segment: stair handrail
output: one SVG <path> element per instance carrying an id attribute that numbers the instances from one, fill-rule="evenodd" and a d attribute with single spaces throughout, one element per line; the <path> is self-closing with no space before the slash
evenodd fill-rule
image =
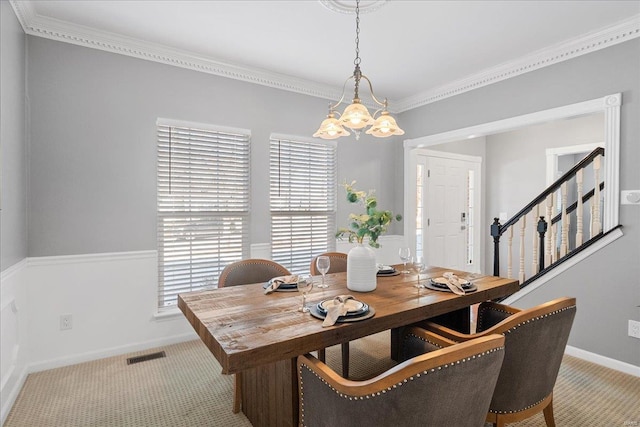
<path id="1" fill-rule="evenodd" d="M 502 235 L 505 230 L 510 226 L 516 224 L 520 218 L 530 212 L 533 208 L 535 206 L 539 204 L 548 196 L 561 188 L 562 184 L 572 178 L 578 171 L 591 162 L 599 155 L 604 155 L 604 147 L 598 147 L 592 151 L 592 152 L 554 182 L 522 209 L 511 218 L 499 227 L 499 235 Z"/>
<path id="2" fill-rule="evenodd" d="M 494 244 L 494 261 L 493 265 L 494 275 L 499 276 L 499 248 L 500 238 L 504 232 L 519 221 L 524 216 L 530 212 L 544 200 L 563 186 L 568 181 L 575 176 L 578 172 L 591 163 L 599 156 L 604 156 L 604 147 L 599 147 L 595 149 L 554 182 L 510 219 L 501 225 L 498 218 L 494 218 L 494 222 L 490 226 Z M 543 252 L 544 240 L 544 236 L 549 226 L 557 222 L 562 217 L 562 213 L 551 218 L 549 222 L 545 221 L 542 215 L 537 224 L 537 231 L 540 237 L 540 256 L 538 264 L 544 270 L 544 256 Z M 595 193 L 596 185 L 595 188 L 582 197 L 582 202 L 588 201 Z M 597 186 L 599 191 L 604 188 L 604 182 L 600 182 Z M 571 211 L 576 210 L 577 202 L 570 206 Z M 567 207 L 564 207 L 564 215 L 568 213 Z M 525 279 L 521 277 L 521 282 Z"/>

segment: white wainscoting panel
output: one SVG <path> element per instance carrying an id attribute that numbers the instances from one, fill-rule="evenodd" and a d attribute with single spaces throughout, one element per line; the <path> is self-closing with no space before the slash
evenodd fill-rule
<path id="1" fill-rule="evenodd" d="M 27 372 L 27 358 L 26 354 L 27 342 L 27 283 L 26 279 L 27 263 L 26 259 L 10 267 L 0 274 L 0 405 L 0 425 L 3 424 L 26 378 Z"/>
<path id="2" fill-rule="evenodd" d="M 155 319 L 157 295 L 157 253 L 153 251 L 30 258 L 28 295 L 29 307 L 29 354 L 31 372 L 122 354 L 197 338 L 196 334 L 183 316 L 176 316 L 159 321 Z M 60 317 L 63 313 L 72 315 L 72 330 L 60 330 Z"/>

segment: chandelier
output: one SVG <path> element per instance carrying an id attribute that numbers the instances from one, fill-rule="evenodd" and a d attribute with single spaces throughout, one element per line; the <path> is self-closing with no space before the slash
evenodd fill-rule
<path id="1" fill-rule="evenodd" d="M 395 135 L 403 135 L 404 131 L 398 126 L 395 120 L 389 113 L 387 109 L 388 105 L 386 97 L 382 103 L 375 96 L 371 82 L 367 76 L 362 73 L 360 67 L 361 59 L 359 55 L 359 37 L 360 29 L 359 6 L 360 0 L 356 0 L 356 46 L 355 68 L 353 74 L 346 79 L 344 84 L 341 98 L 334 104 L 329 104 L 329 113 L 313 136 L 325 139 L 336 139 L 342 136 L 347 136 L 351 134 L 345 127 L 354 131 L 356 139 L 359 139 L 361 130 L 370 126 L 366 133 L 375 137 L 383 138 Z M 381 107 L 371 115 L 366 106 L 362 104 L 359 95 L 360 83 L 362 79 L 367 80 L 372 100 Z M 352 78 L 355 82 L 354 96 L 350 105 L 346 107 L 342 114 L 335 110 L 342 103 L 345 97 L 345 89 L 347 82 Z"/>

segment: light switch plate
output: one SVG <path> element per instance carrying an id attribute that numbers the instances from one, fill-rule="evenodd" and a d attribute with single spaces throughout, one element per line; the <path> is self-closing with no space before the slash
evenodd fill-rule
<path id="1" fill-rule="evenodd" d="M 621 200 L 621 204 L 626 205 L 624 204 L 628 205 L 631 204 L 640 205 L 640 190 L 624 190 L 626 191 L 621 191 L 621 195 L 620 200 Z"/>

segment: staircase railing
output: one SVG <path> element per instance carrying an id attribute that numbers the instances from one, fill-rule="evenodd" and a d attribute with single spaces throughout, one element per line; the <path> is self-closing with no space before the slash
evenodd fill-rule
<path id="1" fill-rule="evenodd" d="M 502 225 L 497 217 L 491 226 L 491 234 L 494 244 L 494 257 L 493 274 L 499 276 L 514 277 L 514 264 L 513 259 L 514 238 L 519 247 L 518 270 L 518 278 L 522 286 L 528 278 L 536 276 L 543 270 L 548 269 L 602 233 L 601 209 L 604 183 L 601 179 L 601 167 L 603 163 L 604 148 L 597 148 L 574 166 Z M 500 266 L 501 262 L 500 243 L 504 234 L 507 239 L 506 272 L 501 272 Z M 584 193 L 585 175 L 593 175 L 593 189 Z M 527 245 L 532 249 L 529 253 L 526 249 Z M 527 227 L 527 217 L 531 218 Z M 550 224 L 545 218 L 551 218 Z"/>

